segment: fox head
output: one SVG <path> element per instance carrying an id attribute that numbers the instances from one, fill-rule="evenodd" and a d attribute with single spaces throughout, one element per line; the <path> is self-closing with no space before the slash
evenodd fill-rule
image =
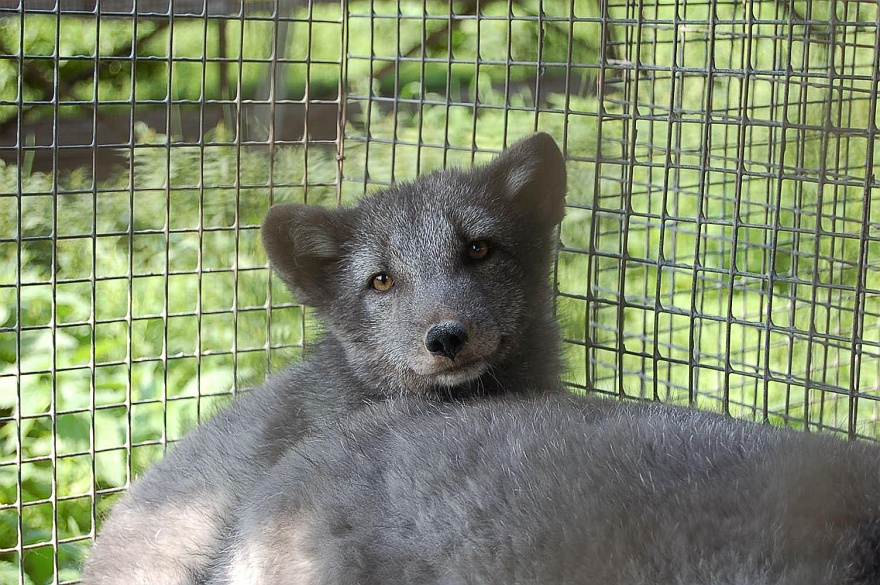
<path id="1" fill-rule="evenodd" d="M 558 377 L 558 346 L 549 275 L 555 248 L 556 227 L 563 218 L 566 177 L 564 158 L 550 135 L 537 133 L 513 145 L 487 165 L 469 170 L 444 170 L 374 193 L 350 208 L 330 209 L 292 204 L 273 206 L 262 225 L 262 239 L 271 264 L 300 302 L 314 308 L 344 350 L 348 364 L 359 379 L 386 391 L 461 395 L 509 390 L 514 374 L 532 362 Z M 517 378 L 515 384 L 542 383 L 540 374 Z"/>

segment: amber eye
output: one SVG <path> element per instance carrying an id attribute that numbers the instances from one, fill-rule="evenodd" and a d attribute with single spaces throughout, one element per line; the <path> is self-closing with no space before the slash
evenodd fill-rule
<path id="1" fill-rule="evenodd" d="M 470 259 L 479 261 L 484 259 L 489 255 L 490 249 L 488 242 L 481 240 L 477 240 L 470 242 L 467 246 L 467 254 Z"/>
<path id="2" fill-rule="evenodd" d="M 379 273 L 372 278 L 371 284 L 372 288 L 378 291 L 383 292 L 387 291 L 391 289 L 394 283 L 393 278 L 389 275 L 385 273 Z"/>

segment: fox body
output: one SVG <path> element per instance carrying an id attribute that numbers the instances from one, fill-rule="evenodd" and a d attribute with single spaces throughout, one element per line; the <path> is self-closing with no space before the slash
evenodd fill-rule
<path id="1" fill-rule="evenodd" d="M 302 441 L 283 458 L 246 504 L 210 585 L 474 584 L 683 585 L 864 585 L 880 583 L 880 451 L 876 446 L 796 433 L 676 407 L 568 397 L 500 398 L 468 404 L 435 404 L 409 399 L 375 405 Z"/>
<path id="2" fill-rule="evenodd" d="M 549 275 L 556 244 L 556 228 L 563 217 L 566 176 L 563 156 L 549 135 L 539 133 L 520 141 L 487 165 L 466 171 L 439 171 L 366 197 L 355 208 L 329 209 L 284 204 L 270 209 L 262 228 L 263 243 L 271 264 L 301 302 L 314 308 L 327 330 L 305 360 L 243 396 L 177 444 L 161 462 L 135 482 L 110 513 L 84 570 L 86 585 L 182 585 L 202 582 L 220 539 L 239 505 L 273 464 L 305 434 L 371 402 L 412 394 L 424 399 L 467 399 L 480 396 L 553 392 L 559 388 L 558 338 Z"/>

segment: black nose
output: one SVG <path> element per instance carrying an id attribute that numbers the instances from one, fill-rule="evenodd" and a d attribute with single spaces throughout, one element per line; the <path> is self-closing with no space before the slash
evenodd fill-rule
<path id="1" fill-rule="evenodd" d="M 425 346 L 433 355 L 441 355 L 453 360 L 465 345 L 468 339 L 468 333 L 462 324 L 455 321 L 446 321 L 432 326 L 428 331 L 425 338 Z"/>

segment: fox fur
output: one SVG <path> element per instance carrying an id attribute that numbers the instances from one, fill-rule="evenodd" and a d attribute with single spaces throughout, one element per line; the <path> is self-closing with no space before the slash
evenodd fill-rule
<path id="1" fill-rule="evenodd" d="M 299 205 L 281 205 L 271 208 L 262 226 L 263 243 L 272 265 L 300 302 L 314 308 L 327 330 L 305 360 L 244 395 L 175 445 L 163 460 L 136 481 L 107 516 L 84 570 L 84 585 L 193 585 L 204 580 L 213 556 L 237 509 L 281 456 L 310 432 L 378 400 L 411 395 L 428 400 L 461 400 L 506 394 L 541 394 L 559 390 L 559 343 L 549 276 L 557 240 L 556 229 L 563 217 L 566 180 L 564 157 L 550 136 L 539 132 L 516 143 L 489 164 L 469 170 L 442 170 L 370 195 L 351 208 L 329 209 Z"/>
<path id="2" fill-rule="evenodd" d="M 373 405 L 293 446 L 248 500 L 208 585 L 486 585 L 867 585 L 880 583 L 880 450 L 877 446 L 779 429 L 674 406 L 571 397 L 553 396 L 523 398 L 498 397 L 476 403 L 444 404 L 408 399 Z"/>

